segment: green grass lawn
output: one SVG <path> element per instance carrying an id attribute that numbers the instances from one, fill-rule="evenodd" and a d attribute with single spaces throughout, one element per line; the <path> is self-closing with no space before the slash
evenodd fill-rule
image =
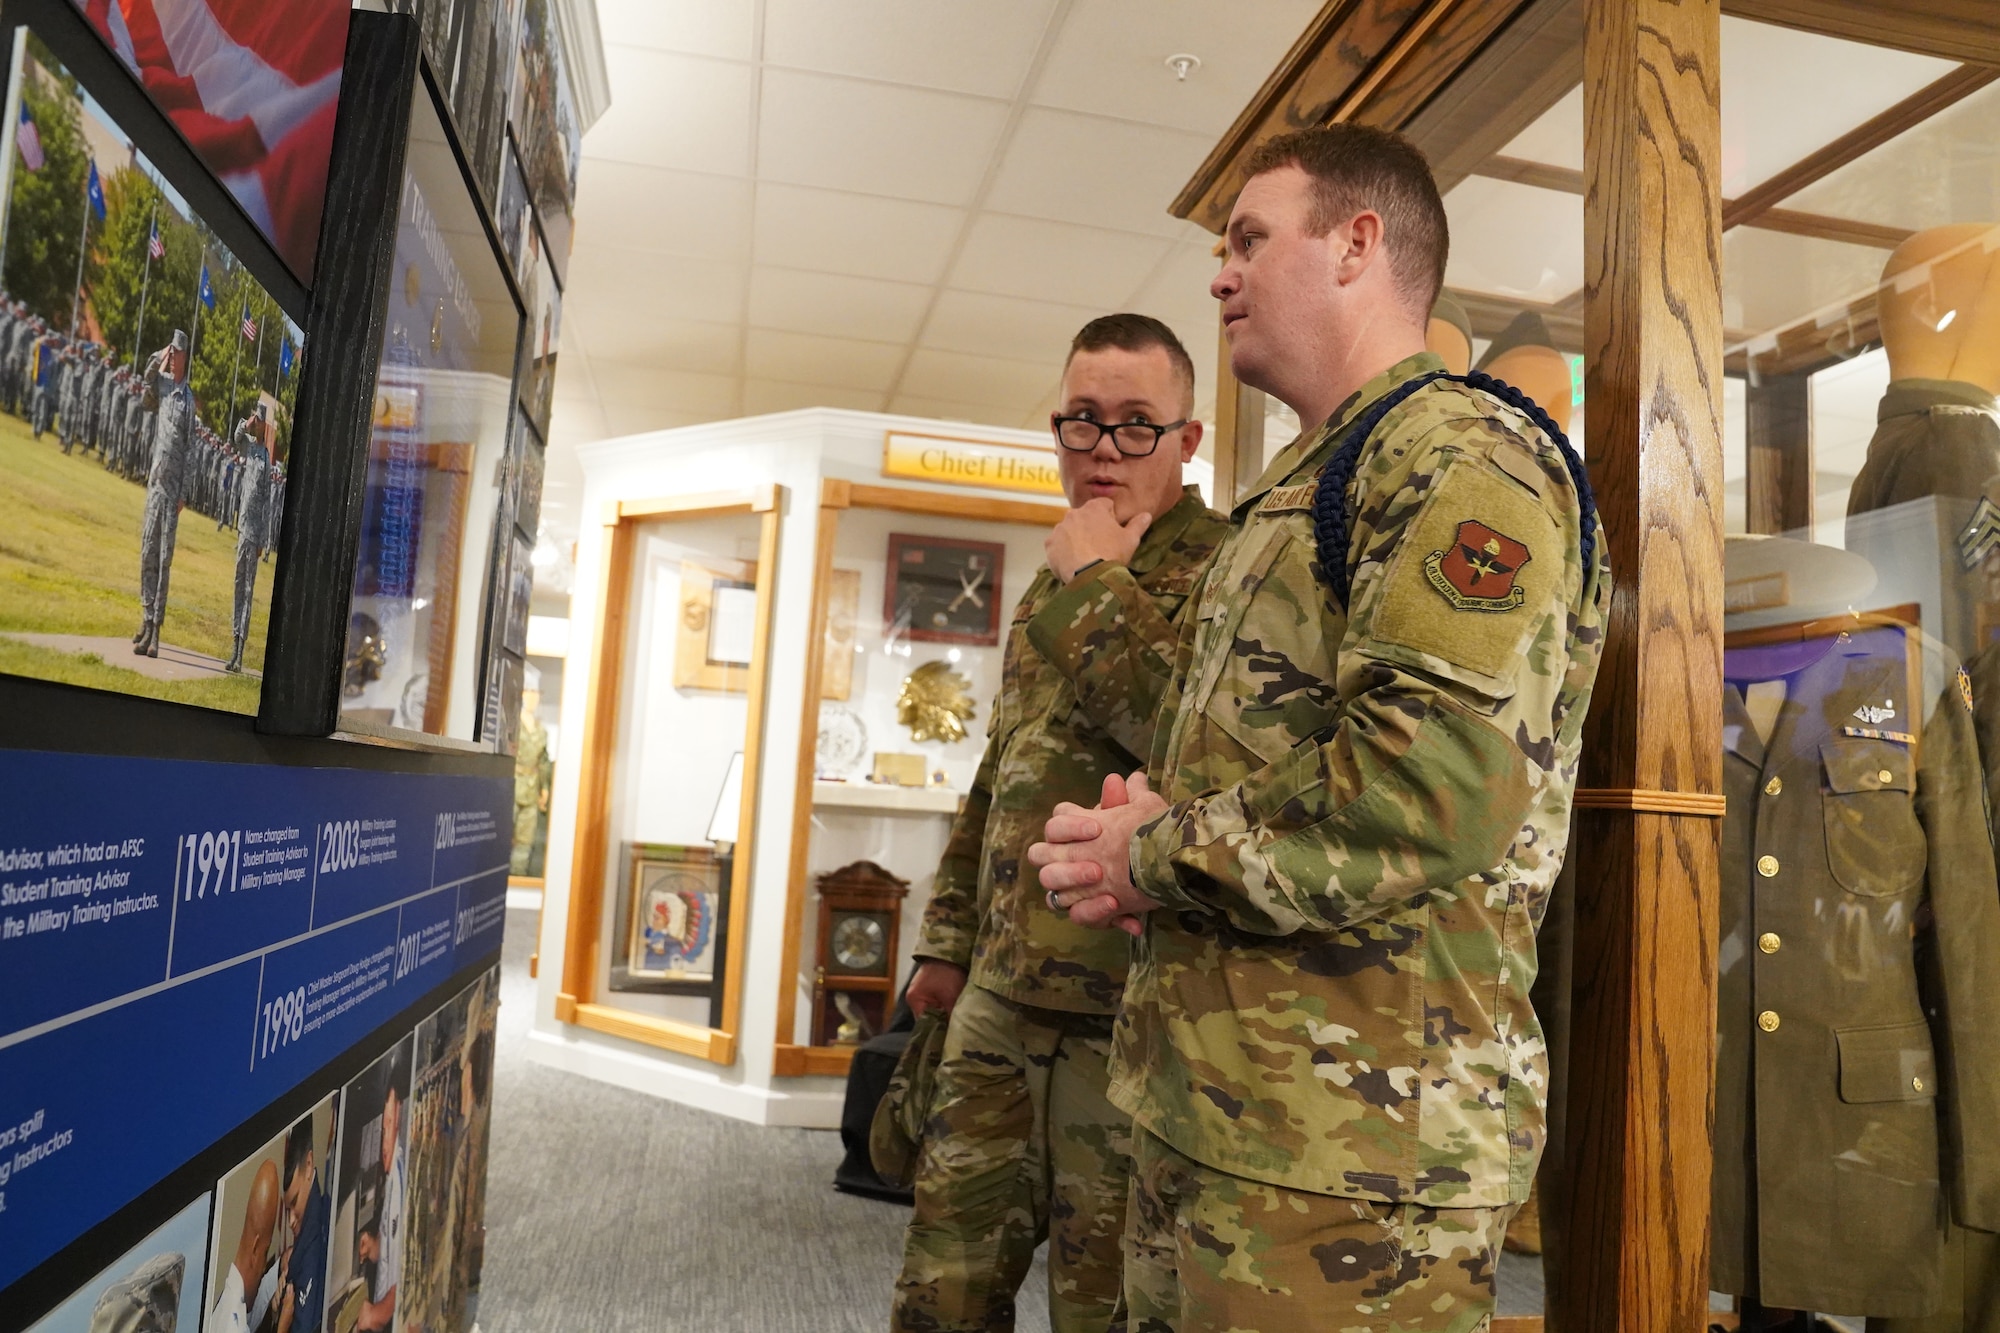
<path id="1" fill-rule="evenodd" d="M 0 413 L 0 631 L 130 637 L 139 626 L 139 545 L 146 488 L 106 471 L 96 456 L 63 455 L 52 431 L 36 442 L 25 421 Z M 191 510 L 182 510 L 161 641 L 224 659 L 230 654 L 236 533 Z M 260 682 L 241 678 L 176 682 L 157 681 L 92 654 L 69 654 L 0 639 L 0 671 L 247 713 L 256 712 Z M 269 609 L 272 564 L 260 563 L 244 665 L 260 671 Z"/>

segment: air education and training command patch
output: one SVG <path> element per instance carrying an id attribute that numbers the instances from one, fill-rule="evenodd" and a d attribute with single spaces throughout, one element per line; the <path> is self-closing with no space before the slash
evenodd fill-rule
<path id="1" fill-rule="evenodd" d="M 1430 585 L 1458 611 L 1510 612 L 1522 605 L 1526 591 L 1515 583 L 1518 572 L 1533 558 L 1525 545 L 1474 519 L 1459 523 L 1449 550 L 1433 551 L 1424 562 Z"/>

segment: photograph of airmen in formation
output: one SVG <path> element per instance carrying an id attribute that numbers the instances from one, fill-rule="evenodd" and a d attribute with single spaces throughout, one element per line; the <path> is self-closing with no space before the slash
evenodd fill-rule
<path id="1" fill-rule="evenodd" d="M 302 346 L 301 330 L 82 86 L 30 31 L 12 72 L 10 88 L 20 103 L 13 138 L 0 152 L 0 460 L 0 519 L 12 539 L 0 549 L 0 671 L 250 713 L 257 711 L 275 551 L 282 518 Z"/>

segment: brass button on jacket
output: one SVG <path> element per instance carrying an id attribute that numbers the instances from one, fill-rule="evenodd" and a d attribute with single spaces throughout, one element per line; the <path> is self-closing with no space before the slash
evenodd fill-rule
<path id="1" fill-rule="evenodd" d="M 1781 777 L 1774 775 L 1765 784 L 1763 790 L 1766 795 L 1775 796 L 1780 794 L 1783 789 L 1783 782 Z"/>
<path id="2" fill-rule="evenodd" d="M 2000 1231 L 2000 1015 L 2000 906 L 1974 719 L 1956 683 L 1956 662 L 1926 641 L 1923 664 L 1941 689 L 1912 698 L 1911 649 L 1902 626 L 1863 624 L 1842 641 L 1725 650 L 1724 765 L 1712 1228 L 1711 1288 L 1779 1308 L 1828 1310 L 1889 1320 L 1932 1317 L 1947 1295 L 1941 1214 L 1980 1231 Z M 1783 678 L 1786 699 L 1767 741 L 1759 737 L 1742 700 L 1749 683 Z M 1893 699 L 1897 717 L 1874 723 L 1856 710 L 1881 708 Z M 1949 1151 L 1940 1127 L 1948 1121 L 1966 1141 Z M 2000 732 L 2000 682 L 1990 702 Z"/>

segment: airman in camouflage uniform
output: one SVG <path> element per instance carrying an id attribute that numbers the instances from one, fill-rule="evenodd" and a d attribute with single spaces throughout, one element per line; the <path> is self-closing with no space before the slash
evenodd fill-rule
<path id="1" fill-rule="evenodd" d="M 1015 1297 L 1044 1233 L 1048 1236 L 1051 1323 L 1061 1333 L 1114 1328 L 1121 1289 L 1119 1246 L 1130 1177 L 1129 1118 L 1106 1099 L 1112 1027 L 1131 951 L 1125 936 L 1088 930 L 1050 912 L 1020 859 L 1058 801 L 1096 799 L 1102 773 L 1132 767 L 1151 745 L 1166 660 L 1178 639 L 1176 619 L 1224 526 L 1192 487 L 1179 489 L 1180 465 L 1200 440 L 1198 424 L 1105 433 L 1095 424 L 1187 418 L 1193 368 L 1166 326 L 1134 316 L 1110 316 L 1079 333 L 1064 379 L 1065 412 L 1095 419 L 1068 423 L 1061 463 L 1073 510 L 1049 540 L 1050 564 L 1034 579 L 1014 613 L 987 749 L 942 861 L 916 953 L 925 961 L 910 989 L 912 1007 L 927 1008 L 943 977 L 964 988 L 955 997 L 916 1176 L 916 1205 L 891 1321 L 895 1330 L 1005 1330 L 1014 1327 Z"/>
<path id="2" fill-rule="evenodd" d="M 140 592 L 142 623 L 134 638 L 134 653 L 157 658 L 174 553 L 196 423 L 194 401 L 187 383 L 188 340 L 184 332 L 176 329 L 171 345 L 149 358 L 141 378 L 146 406 L 155 416 L 141 538 Z"/>
<path id="3" fill-rule="evenodd" d="M 1074 919 L 1124 923 L 1139 936 L 1117 1032 L 1112 1100 L 1134 1114 L 1135 1184 L 1125 1247 L 1132 1331 L 1321 1329 L 1471 1332 L 1488 1327 L 1504 1226 L 1529 1191 L 1543 1139 L 1546 1053 L 1528 994 L 1537 969 L 1534 935 L 1564 855 L 1583 719 L 1596 673 L 1610 588 L 1601 533 L 1563 450 L 1528 409 L 1450 379 L 1407 388 L 1444 367 L 1421 340 L 1436 282 L 1404 284 L 1397 263 L 1442 275 L 1444 214 L 1417 151 L 1385 131 L 1341 127 L 1283 137 L 1261 150 L 1230 225 L 1230 257 L 1216 283 L 1239 377 L 1267 371 L 1272 391 L 1298 386 L 1300 416 L 1324 422 L 1284 449 L 1239 503 L 1187 619 L 1148 775 L 1094 811 L 1062 810 L 1032 854 L 1055 906 L 1081 906 Z M 1403 354 L 1335 403 L 1313 397 L 1298 368 L 1381 364 Z M 1378 175 L 1402 172 L 1401 197 L 1363 177 L 1328 206 L 1316 183 L 1362 159 Z M 1422 208 L 1435 220 L 1435 267 L 1386 224 Z M 1323 246 L 1340 296 L 1315 310 L 1310 262 L 1283 264 Z M 1332 353 L 1279 361 L 1298 330 L 1333 329 Z M 1361 287 L 1373 262 L 1395 288 Z M 1314 514 L 1324 472 L 1330 503 Z"/>

